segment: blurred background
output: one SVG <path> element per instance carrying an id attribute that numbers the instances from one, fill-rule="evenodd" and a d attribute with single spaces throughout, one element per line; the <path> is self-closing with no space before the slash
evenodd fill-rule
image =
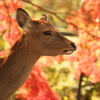
<path id="1" fill-rule="evenodd" d="M 39 19 L 42 14 L 46 14 L 48 17 L 48 21 L 52 23 L 63 35 L 73 41 L 77 44 L 77 51 L 74 53 L 68 56 L 46 57 L 41 57 L 34 67 L 30 76 L 24 85 L 17 91 L 16 92 L 11 99 L 12 100 L 100 100 L 100 0 L 0 0 L 0 57 L 6 56 L 10 49 L 20 37 L 22 35 L 22 31 L 19 28 L 16 19 L 16 12 L 18 8 L 22 8 L 26 10 L 30 15 L 33 19 Z"/>

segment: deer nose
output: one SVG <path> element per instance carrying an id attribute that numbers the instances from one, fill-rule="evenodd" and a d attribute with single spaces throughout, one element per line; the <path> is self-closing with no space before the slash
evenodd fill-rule
<path id="1" fill-rule="evenodd" d="M 76 45 L 73 43 L 71 43 L 71 44 L 75 51 L 77 49 Z"/>

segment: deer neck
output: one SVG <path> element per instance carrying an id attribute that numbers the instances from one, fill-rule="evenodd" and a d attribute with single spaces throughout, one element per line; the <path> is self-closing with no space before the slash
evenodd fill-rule
<path id="1" fill-rule="evenodd" d="M 9 55 L 7 60 L 6 61 L 3 65 L 3 66 L 0 67 L 0 85 L 3 85 L 1 86 L 0 87 L 0 97 L 4 97 L 5 95 L 5 98 L 1 99 L 0 100 L 5 100 L 11 96 L 20 86 L 21 88 L 21 85 L 25 82 L 29 75 L 32 69 L 32 68 L 36 62 L 39 58 L 40 56 L 34 53 L 29 51 L 27 47 L 28 47 L 27 44 L 27 40 L 26 42 L 25 38 L 26 40 L 25 35 L 22 40 L 18 41 L 13 47 L 11 50 L 11 54 Z"/>

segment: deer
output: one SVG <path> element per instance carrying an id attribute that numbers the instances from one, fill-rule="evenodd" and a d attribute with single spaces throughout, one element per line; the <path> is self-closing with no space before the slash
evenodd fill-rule
<path id="1" fill-rule="evenodd" d="M 62 35 L 48 20 L 47 15 L 43 14 L 40 18 L 39 20 L 32 20 L 32 19 L 28 13 L 24 9 L 20 8 L 18 8 L 16 17 L 19 27 L 22 28 L 23 32 L 23 34 L 22 35 L 10 50 L 10 51 L 6 57 L 0 58 L 0 100 L 10 100 L 11 97 L 15 92 L 17 90 L 23 85 L 29 76 L 33 67 L 37 61 L 41 56 L 50 56 L 67 55 L 71 54 L 76 50 L 76 46 L 75 43 L 71 41 Z"/>

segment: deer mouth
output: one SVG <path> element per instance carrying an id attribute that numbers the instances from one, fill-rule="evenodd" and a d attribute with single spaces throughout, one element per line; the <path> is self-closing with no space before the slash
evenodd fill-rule
<path id="1" fill-rule="evenodd" d="M 75 51 L 73 50 L 64 50 L 63 53 L 64 55 L 68 55 L 73 53 Z"/>

